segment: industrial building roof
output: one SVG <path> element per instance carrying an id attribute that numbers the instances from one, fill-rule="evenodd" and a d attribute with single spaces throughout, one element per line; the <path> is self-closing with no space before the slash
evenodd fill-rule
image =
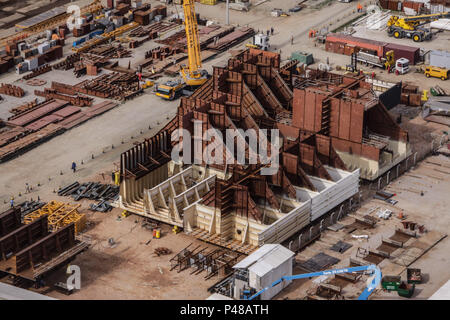
<path id="1" fill-rule="evenodd" d="M 218 293 L 214 293 L 205 300 L 233 300 L 233 299 L 224 295 Z"/>
<path id="2" fill-rule="evenodd" d="M 277 267 L 293 256 L 294 256 L 294 253 L 280 244 L 266 244 L 244 259 L 237 264 L 232 267 L 235 269 L 247 269 L 251 271 L 261 277 Z"/>
<path id="3" fill-rule="evenodd" d="M 445 284 L 436 291 L 429 299 L 430 300 L 450 300 L 450 280 L 448 280 Z"/>
<path id="4" fill-rule="evenodd" d="M 37 293 L 27 290 L 13 286 L 4 283 L 0 283 L 0 300 L 56 300 L 56 299 Z"/>
<path id="5" fill-rule="evenodd" d="M 66 12 L 66 8 L 64 7 L 58 7 L 44 12 L 29 19 L 23 21 L 15 26 L 21 29 L 25 29 L 47 20 L 53 18 Z"/>

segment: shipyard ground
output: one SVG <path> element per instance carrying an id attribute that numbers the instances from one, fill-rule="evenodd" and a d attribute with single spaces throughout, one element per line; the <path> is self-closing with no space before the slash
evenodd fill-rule
<path id="1" fill-rule="evenodd" d="M 148 92 L 37 147 L 18 157 L 0 165 L 0 208 L 5 210 L 12 195 L 17 202 L 38 197 L 46 201 L 56 199 L 71 200 L 57 197 L 53 191 L 74 181 L 91 181 L 102 178 L 101 173 L 105 174 L 105 182 L 110 182 L 110 174 L 119 158 L 120 153 L 130 148 L 134 142 L 150 137 L 175 115 L 179 101 L 167 102 Z M 218 278 L 203 281 L 204 274 L 193 276 L 188 269 L 180 273 L 169 271 L 169 258 L 195 240 L 184 234 L 173 235 L 168 226 L 163 228 L 163 237 L 146 244 L 152 237 L 151 232 L 140 227 L 141 217 L 133 216 L 117 220 L 120 210 L 115 209 L 108 213 L 88 213 L 91 225 L 86 233 L 92 237 L 93 244 L 90 250 L 79 256 L 74 262 L 82 268 L 82 289 L 71 296 L 50 292 L 50 296 L 62 299 L 204 299 L 210 294 L 206 291 Z M 389 236 L 400 223 L 396 216 L 399 210 L 403 209 L 408 218 L 426 226 L 427 230 L 446 233 L 450 226 L 450 218 L 446 215 L 450 202 L 445 191 L 450 189 L 450 160 L 442 156 L 429 158 L 405 175 L 395 181 L 386 189 L 397 194 L 398 203 L 391 207 L 377 200 L 368 200 L 357 213 L 363 214 L 375 206 L 390 208 L 395 214 L 390 220 L 382 221 L 373 229 L 368 243 L 350 238 L 341 232 L 325 231 L 321 241 L 327 242 L 341 240 L 352 243 L 353 247 L 342 255 L 340 265 L 348 265 L 348 259 L 358 248 L 379 244 L 381 235 Z M 230 11 L 231 24 L 248 25 L 258 30 L 265 30 L 273 26 L 276 34 L 271 38 L 271 46 L 281 51 L 283 60 L 287 59 L 292 51 L 299 50 L 313 53 L 316 62 L 313 67 L 329 58 L 332 67 L 344 66 L 351 61 L 348 56 L 327 52 L 307 37 L 309 29 L 322 27 L 330 21 L 335 23 L 329 29 L 334 29 L 356 17 L 356 3 L 343 3 L 335 2 L 320 9 L 305 9 L 288 17 L 270 17 L 270 11 L 273 7 L 288 9 L 294 5 L 294 1 L 272 0 L 252 9 L 247 13 Z M 417 286 L 414 298 L 426 299 L 450 278 L 449 260 L 450 241 L 448 237 L 441 240 L 410 266 L 421 268 L 427 279 L 425 284 Z M 406 81 L 426 89 L 435 84 L 450 90 L 450 84 L 437 79 L 428 79 L 422 74 L 412 72 L 403 76 L 393 76 L 375 68 L 378 79 L 389 81 Z M 416 139 L 419 148 L 424 131 L 440 136 L 448 127 L 424 122 L 419 116 L 405 125 L 410 131 L 410 139 Z M 310 280 L 300 280 L 291 285 L 276 298 L 302 299 L 317 285 Z M 199 15 L 224 23 L 223 4 L 215 6 L 196 5 Z M 76 79 L 70 71 L 55 77 L 53 71 L 38 78 L 72 83 Z M 442 49 L 449 37 L 449 32 L 439 34 L 438 38 L 426 44 L 428 48 Z M 228 51 L 207 62 L 205 66 L 210 72 L 212 66 L 224 64 L 232 54 Z M 301 261 L 325 245 L 319 242 L 301 252 L 295 259 Z M 16 102 L 8 96 L 0 105 L 0 117 L 7 117 L 7 112 Z M 174 254 L 153 258 L 153 251 L 156 247 L 168 247 Z M 355 295 L 362 289 L 361 284 L 345 287 L 347 299 Z M 63 269 L 48 278 L 48 283 L 62 281 L 66 278 Z M 0 76 L 0 82 L 9 82 L 20 77 L 12 73 Z M 384 292 L 374 294 L 373 299 L 398 298 Z M 75 174 L 70 171 L 71 161 L 76 161 L 79 168 Z M 380 31 L 370 35 L 379 40 L 387 40 Z M 118 245 L 112 249 L 108 246 L 108 238 L 113 238 Z M 34 188 L 30 194 L 24 194 L 26 182 Z M 399 272 L 405 278 L 402 267 L 385 272 Z M 346 224 L 352 221 L 352 217 L 347 217 L 339 223 Z M 153 46 L 152 42 L 142 46 L 148 50 Z M 412 41 L 404 40 L 400 43 L 414 45 Z M 126 65 L 129 59 L 123 59 L 122 65 Z M 243 44 L 231 49 L 245 48 Z M 83 207 L 87 209 L 88 203 L 83 201 Z M 32 100 L 29 96 L 25 96 L 24 101 Z M 441 165 L 430 164 L 426 161 L 432 161 Z M 336 21 L 336 11 L 341 18 Z M 294 44 L 289 43 L 294 35 Z M 303 22 L 299 27 L 298 18 Z M 360 1 L 364 4 L 371 1 Z"/>

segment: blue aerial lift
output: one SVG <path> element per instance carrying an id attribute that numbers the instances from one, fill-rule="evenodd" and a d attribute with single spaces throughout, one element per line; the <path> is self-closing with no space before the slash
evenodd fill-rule
<path id="1" fill-rule="evenodd" d="M 374 275 L 368 279 L 366 288 L 361 294 L 358 298 L 358 300 L 367 300 L 370 295 L 373 291 L 378 285 L 381 281 L 382 277 L 381 270 L 375 265 L 371 264 L 371 265 L 362 266 L 345 268 L 329 270 L 311 273 L 300 274 L 296 275 L 288 276 L 284 276 L 278 280 L 274 282 L 269 286 L 250 296 L 244 296 L 244 300 L 253 300 L 265 291 L 275 286 L 283 281 L 287 281 L 291 280 L 309 278 L 324 275 L 331 275 L 343 273 L 350 273 L 354 272 L 369 271 Z"/>

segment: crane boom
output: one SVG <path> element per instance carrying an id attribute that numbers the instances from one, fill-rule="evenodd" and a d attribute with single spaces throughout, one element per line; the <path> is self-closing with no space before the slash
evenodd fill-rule
<path id="1" fill-rule="evenodd" d="M 187 43 L 188 57 L 189 65 L 188 65 L 190 73 L 194 73 L 198 71 L 201 67 L 200 46 L 199 41 L 197 20 L 196 17 L 194 5 L 194 0 L 184 0 L 183 6 L 184 12 L 185 22 L 185 26 Z"/>
<path id="2" fill-rule="evenodd" d="M 378 285 L 381 281 L 382 275 L 380 270 L 377 266 L 372 264 L 372 265 L 361 266 L 355 267 L 336 269 L 322 271 L 318 272 L 301 274 L 289 276 L 284 276 L 279 279 L 275 281 L 269 286 L 263 289 L 251 296 L 246 299 L 248 300 L 252 300 L 257 297 L 270 288 L 275 286 L 283 281 L 287 281 L 291 280 L 309 278 L 324 275 L 333 275 L 343 273 L 347 273 L 365 271 L 370 271 L 373 273 L 373 277 L 370 281 L 365 289 L 358 298 L 358 300 L 367 300 L 370 295 L 373 291 Z"/>
<path id="3" fill-rule="evenodd" d="M 416 42 L 420 42 L 426 40 L 430 40 L 433 35 L 430 30 L 422 27 L 424 25 L 433 21 L 443 18 L 450 18 L 450 12 L 444 12 L 442 13 L 428 14 L 422 15 L 403 17 L 396 16 L 394 15 L 390 17 L 387 23 L 387 31 L 389 36 L 393 36 L 396 38 L 402 38 L 406 37 L 411 38 Z"/>
<path id="4" fill-rule="evenodd" d="M 197 20 L 195 12 L 195 4 L 194 0 L 183 0 L 184 20 L 186 34 L 188 57 L 188 66 L 182 66 L 180 71 L 185 83 L 189 86 L 198 86 L 202 84 L 207 80 L 208 76 L 207 72 L 205 70 L 201 70 L 202 65 L 201 60 L 201 54 Z"/>

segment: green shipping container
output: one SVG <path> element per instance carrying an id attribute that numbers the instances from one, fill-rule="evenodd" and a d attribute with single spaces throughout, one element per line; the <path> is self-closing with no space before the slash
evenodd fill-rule
<path id="1" fill-rule="evenodd" d="M 296 60 L 300 62 L 300 64 L 304 64 L 309 65 L 314 63 L 314 59 L 312 54 L 303 52 L 296 51 L 298 52 L 293 52 L 291 55 L 291 60 Z"/>
<path id="2" fill-rule="evenodd" d="M 399 276 L 386 276 L 382 278 L 382 287 L 387 290 L 392 291 L 397 291 L 397 290 L 401 283 L 401 277 Z"/>

